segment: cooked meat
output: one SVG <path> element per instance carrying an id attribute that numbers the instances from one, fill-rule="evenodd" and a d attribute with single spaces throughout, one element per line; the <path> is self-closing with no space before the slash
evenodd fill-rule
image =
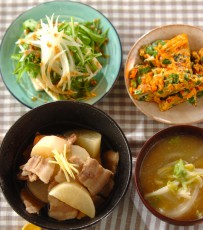
<path id="1" fill-rule="evenodd" d="M 103 188 L 100 192 L 99 194 L 104 197 L 108 197 L 110 194 L 114 186 L 115 182 L 113 178 L 110 178 L 109 181 Z"/>
<path id="2" fill-rule="evenodd" d="M 98 195 L 96 195 L 92 197 L 93 202 L 97 210 L 100 208 L 102 208 L 102 206 L 105 202 L 105 200 L 102 196 Z"/>
<path id="3" fill-rule="evenodd" d="M 77 217 L 75 218 L 80 219 L 81 219 L 85 217 L 86 215 L 80 211 L 79 210 Z"/>
<path id="4" fill-rule="evenodd" d="M 82 169 L 79 174 L 78 177 L 79 180 L 81 184 L 82 184 L 88 189 L 92 196 L 93 196 L 99 193 L 102 189 L 108 182 L 111 176 L 112 176 L 112 172 L 109 170 L 102 167 L 97 160 L 90 158 L 88 158 L 86 162 L 83 165 Z"/>
<path id="5" fill-rule="evenodd" d="M 77 165 L 78 167 L 77 168 L 80 172 L 82 168 L 84 163 L 86 162 L 84 161 L 79 157 L 77 156 L 71 156 L 69 160 L 69 162 Z"/>
<path id="6" fill-rule="evenodd" d="M 66 178 L 64 172 L 63 173 L 62 169 L 60 169 L 54 178 L 54 180 L 58 183 L 62 183 L 66 181 Z"/>
<path id="7" fill-rule="evenodd" d="M 22 172 L 17 175 L 18 180 L 22 180 L 26 181 L 29 180 L 31 182 L 35 181 L 39 178 L 34 174 L 32 174 L 24 171 L 22 174 Z"/>
<path id="8" fill-rule="evenodd" d="M 63 220 L 72 219 L 76 218 L 78 214 L 78 210 L 75 209 L 68 205 L 63 202 L 59 201 L 59 200 L 52 196 L 49 196 L 49 205 L 50 203 L 49 213 L 48 213 L 50 217 L 51 217 L 58 220 Z"/>
<path id="9" fill-rule="evenodd" d="M 54 180 L 50 182 L 48 188 L 48 194 L 50 192 L 52 188 L 59 184 L 56 180 Z"/>
<path id="10" fill-rule="evenodd" d="M 31 157 L 26 164 L 21 167 L 22 171 L 21 175 L 24 176 L 28 176 L 28 177 L 31 182 L 37 180 L 38 178 L 42 181 L 47 184 L 50 180 L 54 172 L 55 166 L 55 164 L 48 163 L 50 162 L 48 161 L 52 159 L 50 158 L 45 158 L 36 155 Z"/>
<path id="11" fill-rule="evenodd" d="M 119 153 L 112 150 L 110 150 L 106 151 L 103 155 L 103 159 L 104 167 L 110 170 L 110 172 L 111 170 L 114 175 L 115 173 L 118 165 L 119 157 Z"/>
<path id="12" fill-rule="evenodd" d="M 72 134 L 69 136 L 68 136 L 67 140 L 69 143 L 69 145 L 67 147 L 67 151 L 70 152 L 71 150 L 71 145 L 75 142 L 77 138 L 76 134 L 72 133 L 74 134 Z"/>
<path id="13" fill-rule="evenodd" d="M 71 134 L 70 137 L 69 135 L 67 139 L 70 143 L 71 144 L 72 144 L 76 141 L 77 137 L 75 133 Z"/>
<path id="14" fill-rule="evenodd" d="M 25 189 L 22 189 L 21 194 L 21 198 L 26 208 L 26 211 L 31 214 L 33 213 L 37 213 L 38 214 L 40 210 L 45 204 L 37 199 L 30 193 Z"/>

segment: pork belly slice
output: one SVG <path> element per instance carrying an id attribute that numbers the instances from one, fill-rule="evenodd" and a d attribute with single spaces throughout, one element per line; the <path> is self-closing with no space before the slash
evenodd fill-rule
<path id="1" fill-rule="evenodd" d="M 83 165 L 82 169 L 79 174 L 78 177 L 79 180 L 81 184 L 83 184 L 89 191 L 92 196 L 98 194 L 109 181 L 110 177 L 113 175 L 111 171 L 102 167 L 97 160 L 96 160 L 92 158 L 88 158 L 86 162 Z"/>
<path id="2" fill-rule="evenodd" d="M 58 183 L 62 183 L 66 181 L 66 178 L 64 173 L 62 169 L 59 169 L 59 170 L 54 178 L 54 180 Z"/>
<path id="3" fill-rule="evenodd" d="M 103 206 L 105 204 L 105 200 L 102 196 L 98 195 L 96 195 L 92 197 L 93 202 L 95 206 L 96 210 L 100 210 Z"/>
<path id="4" fill-rule="evenodd" d="M 65 138 L 68 142 L 67 148 L 67 152 L 71 152 L 71 145 L 74 144 L 77 139 L 77 137 L 75 133 L 72 133 L 71 135 L 66 138 Z"/>
<path id="5" fill-rule="evenodd" d="M 61 183 L 66 182 L 66 178 L 62 170 L 60 168 L 59 170 L 52 181 L 50 182 L 48 188 L 48 192 L 50 192 L 52 188 Z"/>
<path id="6" fill-rule="evenodd" d="M 100 195 L 103 197 L 107 198 L 110 194 L 112 191 L 115 184 L 115 182 L 113 178 L 111 177 L 108 182 L 102 189 L 99 194 Z"/>
<path id="7" fill-rule="evenodd" d="M 77 156 L 71 156 L 69 160 L 70 163 L 78 165 L 77 166 L 77 168 L 80 172 L 82 170 L 83 164 L 86 162 L 79 157 Z"/>
<path id="8" fill-rule="evenodd" d="M 112 150 L 107 150 L 109 151 L 104 152 L 103 156 L 104 166 L 107 170 L 108 169 L 113 172 L 114 175 L 116 172 L 119 160 L 119 153 Z"/>
<path id="9" fill-rule="evenodd" d="M 49 195 L 49 210 L 48 215 L 53 218 L 60 221 L 65 220 L 72 219 L 76 218 L 78 214 L 78 210 L 75 209 L 54 197 Z"/>
<path id="10" fill-rule="evenodd" d="M 20 197 L 21 195 L 21 200 L 22 200 L 26 208 L 26 211 L 31 214 L 39 214 L 40 209 L 44 206 L 45 206 L 45 203 L 44 203 L 37 199 L 29 192 L 25 189 L 22 189 L 21 192 Z"/>
<path id="11" fill-rule="evenodd" d="M 81 219 L 87 216 L 85 215 L 87 214 L 85 214 L 80 211 L 79 210 L 77 217 L 75 218 L 80 219 Z"/>
<path id="12" fill-rule="evenodd" d="M 30 181 L 32 182 L 38 179 L 38 178 L 46 184 L 49 183 L 50 180 L 54 172 L 55 166 L 56 165 L 49 162 L 52 158 L 45 158 L 35 155 L 37 156 L 32 156 L 25 165 L 21 166 L 22 171 L 21 175 L 23 176 L 27 176 Z"/>

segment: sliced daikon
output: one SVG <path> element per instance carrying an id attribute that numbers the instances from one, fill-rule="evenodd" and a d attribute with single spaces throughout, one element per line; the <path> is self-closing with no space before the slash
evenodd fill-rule
<path id="1" fill-rule="evenodd" d="M 30 192 L 38 199 L 43 202 L 47 203 L 48 201 L 48 187 L 49 185 L 44 183 L 40 180 L 36 180 L 38 181 L 32 181 L 34 182 L 27 181 L 27 185 Z"/>
<path id="2" fill-rule="evenodd" d="M 86 149 L 81 147 L 78 145 L 72 145 L 71 147 L 71 151 L 69 157 L 70 158 L 72 156 L 76 156 L 80 158 L 81 160 L 86 161 L 86 159 L 90 156 Z"/>
<path id="3" fill-rule="evenodd" d="M 101 141 L 101 134 L 98 132 L 91 130 L 87 130 L 83 129 L 85 130 L 74 130 L 71 132 L 69 132 L 66 134 L 67 136 L 71 134 L 71 133 L 75 133 L 77 137 L 77 138 L 74 144 L 78 145 L 84 148 L 85 148 L 92 158 L 96 158 L 100 155 Z"/>
<path id="4" fill-rule="evenodd" d="M 91 197 L 88 191 L 83 186 L 76 182 L 66 182 L 59 184 L 52 188 L 50 192 L 49 191 L 49 195 L 54 197 L 63 202 L 80 211 L 85 214 L 91 218 L 94 218 L 95 216 L 95 207 Z"/>
<path id="5" fill-rule="evenodd" d="M 52 135 L 50 136 L 46 136 L 39 140 L 39 142 L 33 147 L 31 152 L 31 156 L 35 155 L 39 155 L 43 157 L 52 157 L 53 155 L 52 151 L 55 150 L 60 153 L 62 153 L 64 150 L 64 145 L 67 145 L 67 150 L 70 143 L 66 140 L 57 136 Z"/>

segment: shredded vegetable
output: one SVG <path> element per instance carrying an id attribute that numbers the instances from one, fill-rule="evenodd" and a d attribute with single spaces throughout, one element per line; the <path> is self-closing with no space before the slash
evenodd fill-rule
<path id="1" fill-rule="evenodd" d="M 152 192 L 145 195 L 146 199 L 149 199 L 157 196 L 161 199 L 168 199 L 172 202 L 176 202 L 176 209 L 166 211 L 163 209 L 159 210 L 166 215 L 172 218 L 176 218 L 181 216 L 191 209 L 199 193 L 200 189 L 203 185 L 203 169 L 195 168 L 195 166 L 184 161 L 181 158 L 180 160 L 170 163 L 158 170 L 158 174 L 159 178 L 163 181 L 164 186 Z"/>
<path id="2" fill-rule="evenodd" d="M 73 17 L 68 21 L 65 20 L 61 22 L 59 16 L 55 17 L 53 15 L 50 17 L 46 16 L 46 22 L 42 19 L 39 23 L 32 19 L 27 20 L 22 24 L 25 32 L 23 36 L 16 43 L 18 47 L 18 50 L 16 54 L 12 55 L 12 58 L 16 60 L 16 67 L 14 72 L 19 82 L 24 75 L 24 73 L 28 73 L 28 75 L 31 79 L 36 90 L 43 90 L 55 100 L 66 99 L 68 100 L 83 99 L 95 96 L 91 91 L 98 81 L 93 77 L 101 70 L 102 66 L 97 58 L 102 57 L 104 52 L 103 49 L 108 40 L 107 36 L 108 30 L 102 33 L 99 18 L 91 22 L 75 22 Z"/>
<path id="3" fill-rule="evenodd" d="M 75 174 L 77 174 L 80 172 L 77 169 L 77 164 L 70 163 L 67 159 L 66 153 L 67 155 L 66 145 L 64 145 L 64 149 L 63 153 L 59 153 L 56 149 L 52 151 L 54 155 L 53 156 L 55 160 L 50 160 L 49 162 L 51 163 L 58 164 L 63 172 L 66 178 L 67 182 L 70 182 L 70 176 L 73 179 L 75 179 Z"/>

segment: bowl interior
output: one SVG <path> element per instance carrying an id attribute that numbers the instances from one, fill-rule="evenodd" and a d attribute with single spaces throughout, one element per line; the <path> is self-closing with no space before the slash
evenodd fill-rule
<path id="1" fill-rule="evenodd" d="M 161 39 L 170 39 L 179 34 L 184 33 L 188 35 L 190 47 L 191 51 L 198 50 L 203 47 L 203 30 L 200 28 L 194 26 L 177 24 L 178 25 L 168 25 L 156 28 L 147 33 L 140 38 L 136 42 L 131 49 L 128 56 L 125 66 L 125 81 L 127 90 L 130 97 L 133 102 L 139 110 L 149 117 L 163 123 L 172 124 L 188 124 L 195 123 L 199 122 L 203 120 L 203 116 L 201 112 L 203 107 L 203 98 L 198 99 L 197 107 L 195 107 L 190 104 L 186 102 L 178 105 L 166 111 L 162 112 L 161 113 L 156 103 L 150 102 L 146 102 L 134 100 L 129 92 L 128 87 L 129 84 L 127 75 L 128 76 L 129 72 L 135 64 L 143 63 L 139 55 L 139 49 L 144 45 L 150 44 L 156 40 Z M 184 116 L 181 115 L 184 113 Z"/>
<path id="2" fill-rule="evenodd" d="M 29 78 L 25 74 L 20 83 L 18 83 L 13 73 L 15 68 L 15 64 L 11 57 L 16 51 L 16 47 L 15 42 L 20 38 L 23 33 L 22 23 L 26 20 L 31 18 L 37 20 L 44 19 L 46 15 L 50 17 L 54 14 L 56 16 L 60 15 L 59 20 L 70 20 L 71 15 L 77 21 L 81 22 L 94 20 L 96 18 L 100 18 L 102 29 L 104 31 L 108 29 L 108 36 L 109 40 L 105 48 L 105 54 L 109 56 L 109 58 L 100 58 L 99 60 L 104 68 L 97 74 L 96 78 L 100 79 L 98 85 L 91 91 L 97 95 L 94 97 L 84 101 L 89 104 L 94 104 L 104 97 L 109 92 L 118 76 L 122 61 L 122 49 L 120 40 L 116 30 L 109 20 L 101 13 L 95 9 L 82 3 L 70 1 L 54 1 L 37 5 L 37 6 L 30 9 L 22 14 L 14 20 L 7 30 L 3 38 L 0 49 L 0 58 L 1 74 L 4 82 L 7 88 L 13 96 L 23 104 L 30 108 L 34 108 L 47 102 L 53 101 L 46 93 L 40 92 L 36 92 Z"/>
<path id="3" fill-rule="evenodd" d="M 197 223 L 203 222 L 203 218 L 195 220 L 182 221 L 173 219 L 162 215 L 153 208 L 144 197 L 144 195 L 142 189 L 140 177 L 140 172 L 142 165 L 143 161 L 153 147 L 162 140 L 166 138 L 171 136 L 182 135 L 190 135 L 199 137 L 203 138 L 203 129 L 195 126 L 187 125 L 179 125 L 175 126 L 172 126 L 168 128 L 162 130 L 156 133 L 156 134 L 146 141 L 137 158 L 135 170 L 135 183 L 137 190 L 138 193 L 142 201 L 149 211 L 155 215 L 157 217 L 162 220 L 171 224 L 183 226 L 189 225 L 193 225 Z"/>
<path id="4" fill-rule="evenodd" d="M 87 104 L 76 102 L 58 101 L 60 102 L 52 102 L 36 108 L 32 110 L 23 116 L 10 128 L 3 141 L 0 151 L 0 160 L 1 164 L 0 171 L 0 179 L 2 190 L 6 198 L 9 203 L 17 213 L 27 220 L 42 227 L 52 229 L 63 229 L 67 228 L 76 229 L 84 228 L 93 224 L 100 220 L 111 212 L 125 193 L 127 189 L 131 175 L 131 168 L 132 166 L 130 150 L 126 139 L 123 133 L 116 123 L 108 116 L 103 112 Z M 102 137 L 103 148 L 107 149 L 110 147 L 120 153 L 120 156 L 118 168 L 116 176 L 114 189 L 111 196 L 106 202 L 105 206 L 97 213 L 95 218 L 92 219 L 86 218 L 79 220 L 72 220 L 59 222 L 44 215 L 32 215 L 27 213 L 19 195 L 21 185 L 16 179 L 16 173 L 20 164 L 22 163 L 22 153 L 29 144 L 37 131 L 49 134 L 58 134 L 76 128 L 85 128 L 92 129 L 101 133 Z"/>

